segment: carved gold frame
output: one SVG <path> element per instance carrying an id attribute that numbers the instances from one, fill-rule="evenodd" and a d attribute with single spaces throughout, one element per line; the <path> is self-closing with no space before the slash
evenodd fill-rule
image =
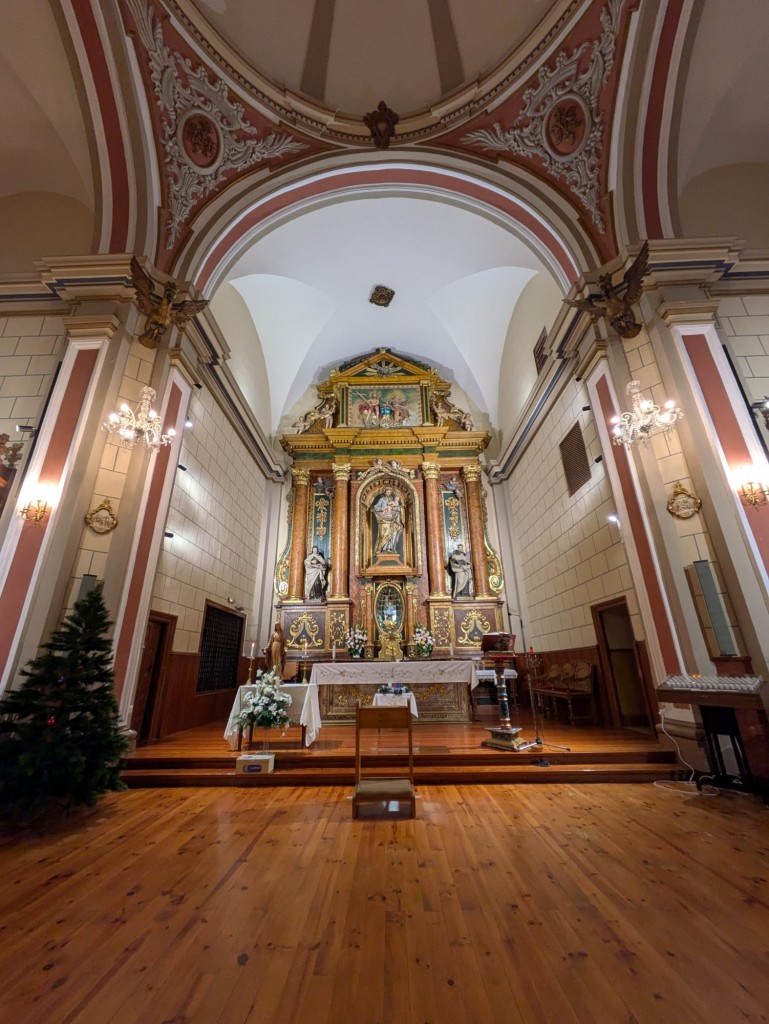
<path id="1" fill-rule="evenodd" d="M 391 487 L 403 496 L 408 495 L 409 500 L 404 502 L 406 509 L 406 522 L 404 528 L 404 567 L 389 566 L 381 572 L 389 576 L 408 575 L 420 576 L 422 572 L 420 508 L 420 499 L 415 486 L 407 476 L 381 470 L 368 477 L 356 492 L 354 521 L 355 535 L 355 573 L 359 576 L 374 575 L 371 571 L 372 546 L 371 537 L 370 510 L 374 494 L 384 487 Z"/>

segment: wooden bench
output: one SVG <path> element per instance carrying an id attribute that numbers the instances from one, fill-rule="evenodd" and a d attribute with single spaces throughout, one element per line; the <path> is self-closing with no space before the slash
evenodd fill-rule
<path id="1" fill-rule="evenodd" d="M 594 676 L 594 667 L 586 662 L 579 662 L 574 665 L 567 663 L 560 665 L 552 665 L 544 675 L 532 680 L 532 692 L 540 709 L 547 715 L 557 717 L 559 701 L 566 704 L 570 725 L 582 720 L 595 723 Z"/>

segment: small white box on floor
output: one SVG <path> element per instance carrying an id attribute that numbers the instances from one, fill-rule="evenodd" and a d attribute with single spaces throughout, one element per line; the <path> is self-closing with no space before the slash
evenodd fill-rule
<path id="1" fill-rule="evenodd" d="M 246 753 L 238 756 L 236 760 L 236 774 L 265 774 L 273 772 L 274 768 L 274 753 Z"/>

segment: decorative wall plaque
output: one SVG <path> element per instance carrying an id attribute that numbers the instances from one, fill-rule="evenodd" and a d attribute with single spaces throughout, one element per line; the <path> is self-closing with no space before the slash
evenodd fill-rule
<path id="1" fill-rule="evenodd" d="M 675 486 L 672 494 L 667 503 L 667 509 L 673 516 L 683 519 L 687 519 L 698 513 L 702 505 L 702 501 L 694 494 L 683 487 L 679 481 Z"/>
<path id="2" fill-rule="evenodd" d="M 104 534 L 110 532 L 115 529 L 118 524 L 118 520 L 113 511 L 109 498 L 105 498 L 97 507 L 84 516 L 84 520 L 88 527 L 98 534 Z"/>

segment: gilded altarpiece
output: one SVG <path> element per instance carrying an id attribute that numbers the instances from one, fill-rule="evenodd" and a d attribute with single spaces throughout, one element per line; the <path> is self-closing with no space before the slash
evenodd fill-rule
<path id="1" fill-rule="evenodd" d="M 435 636 L 434 658 L 477 656 L 482 633 L 502 629 L 501 570 L 491 578 L 490 570 L 500 568 L 481 517 L 471 512 L 482 507 L 479 457 L 491 438 L 487 432 L 474 429 L 471 417 L 452 403 L 449 384 L 432 368 L 383 348 L 339 366 L 317 388 L 319 403 L 296 420 L 293 433 L 283 435 L 280 442 L 293 461 L 289 540 L 276 569 L 277 608 L 287 637 L 288 674 L 294 674 L 293 661 L 348 659 L 345 636 L 351 626 L 365 626 L 369 638 L 365 658 L 415 657 L 412 639 L 417 625 L 427 626 Z M 314 549 L 327 561 L 327 580 L 321 599 L 307 600 L 306 561 Z M 450 560 L 459 547 L 467 555 L 468 573 L 475 585 L 455 601 Z M 437 720 L 455 720 L 456 708 L 436 708 Z M 397 618 L 387 618 L 388 598 L 398 607 Z"/>

